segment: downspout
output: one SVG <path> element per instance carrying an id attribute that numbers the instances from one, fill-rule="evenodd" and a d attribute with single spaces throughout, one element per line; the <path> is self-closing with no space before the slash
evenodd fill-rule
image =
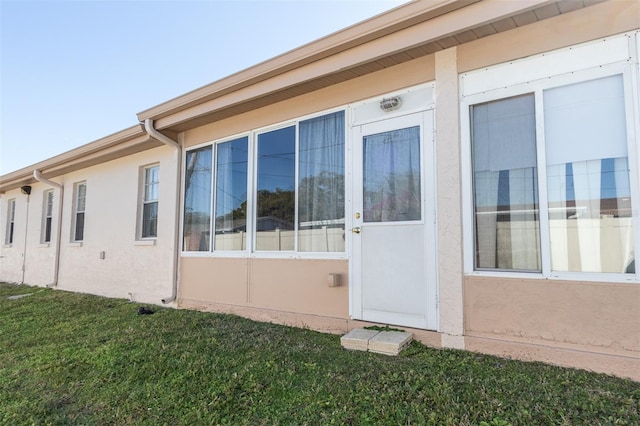
<path id="1" fill-rule="evenodd" d="M 182 162 L 182 152 L 180 144 L 158 131 L 154 127 L 154 122 L 150 119 L 144 120 L 144 128 L 148 135 L 157 140 L 175 149 L 177 161 L 176 186 L 175 214 L 174 237 L 174 252 L 172 278 L 172 292 L 170 296 L 166 297 L 161 300 L 163 304 L 167 304 L 177 299 L 177 289 L 179 281 L 180 233 L 180 225 L 181 184 Z"/>
<path id="2" fill-rule="evenodd" d="M 25 228 L 23 248 L 22 262 L 21 273 L 22 271 L 21 279 L 21 283 L 19 284 L 24 284 L 25 277 L 26 263 L 27 246 L 28 236 L 29 226 L 28 228 L 29 221 L 29 217 L 30 195 L 30 187 L 29 191 L 25 193 L 27 197 L 27 203 L 25 221 Z"/>
<path id="3" fill-rule="evenodd" d="M 56 242 L 55 249 L 54 272 L 54 278 L 51 287 L 57 287 L 58 283 L 60 260 L 61 238 L 62 222 L 62 217 L 64 194 L 64 186 L 56 182 L 50 180 L 43 177 L 40 171 L 36 169 L 33 173 L 33 176 L 37 181 L 59 189 L 59 194 L 57 220 Z"/>

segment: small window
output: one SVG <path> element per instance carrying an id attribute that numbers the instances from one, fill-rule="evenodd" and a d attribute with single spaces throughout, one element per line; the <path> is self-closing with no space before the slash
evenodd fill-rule
<path id="1" fill-rule="evenodd" d="M 7 226 L 6 230 L 5 243 L 8 245 L 12 244 L 14 239 L 15 214 L 15 199 L 10 199 L 12 200 L 8 200 L 8 205 Z"/>
<path id="2" fill-rule="evenodd" d="M 157 237 L 158 200 L 159 182 L 159 166 L 157 165 L 145 167 L 143 170 L 143 187 L 141 227 L 141 238 L 153 238 Z"/>
<path id="3" fill-rule="evenodd" d="M 49 243 L 51 240 L 52 223 L 53 207 L 53 189 L 48 191 L 44 192 L 43 215 L 42 237 L 41 240 L 44 243 Z"/>
<path id="4" fill-rule="evenodd" d="M 84 241 L 85 210 L 86 206 L 86 182 L 82 182 L 80 183 L 76 183 L 74 189 L 74 206 L 73 229 L 73 241 Z"/>

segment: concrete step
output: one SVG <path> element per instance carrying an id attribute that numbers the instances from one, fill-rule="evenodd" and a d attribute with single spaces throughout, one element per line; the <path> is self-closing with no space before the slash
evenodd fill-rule
<path id="1" fill-rule="evenodd" d="M 402 350 L 408 346 L 413 339 L 413 334 L 408 332 L 400 331 L 382 331 L 360 328 L 353 330 L 347 334 L 341 337 L 341 344 L 343 348 L 350 350 L 355 350 L 368 351 L 388 355 L 398 355 Z"/>

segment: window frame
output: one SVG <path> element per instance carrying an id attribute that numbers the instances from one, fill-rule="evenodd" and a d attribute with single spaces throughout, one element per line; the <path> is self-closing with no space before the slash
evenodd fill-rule
<path id="1" fill-rule="evenodd" d="M 53 227 L 53 215 L 54 197 L 54 193 L 53 189 L 43 191 L 43 202 L 41 236 L 41 244 L 47 244 L 51 242 Z"/>
<path id="2" fill-rule="evenodd" d="M 71 243 L 81 243 L 85 240 L 86 218 L 86 209 L 87 181 L 80 181 L 75 183 L 74 182 L 73 193 L 73 212 L 71 224 Z M 78 210 L 80 190 L 80 186 L 84 186 L 84 210 Z M 78 238 L 78 231 L 77 227 L 79 214 L 83 214 L 82 225 L 82 234 L 81 238 Z"/>
<path id="3" fill-rule="evenodd" d="M 157 212 L 159 217 L 159 199 L 160 177 L 160 163 L 154 163 L 139 167 L 139 200 L 138 207 L 137 234 L 137 240 L 153 240 L 157 239 L 158 223 L 158 219 L 156 216 L 155 235 L 144 235 L 144 229 L 145 231 L 144 222 L 145 206 L 156 203 L 157 207 Z M 147 180 L 148 176 L 147 171 L 154 168 L 157 168 L 157 180 L 151 183 L 157 185 L 157 198 L 152 200 L 147 200 L 147 188 L 149 187 L 149 183 Z"/>
<path id="4" fill-rule="evenodd" d="M 14 242 L 15 232 L 15 220 L 16 198 L 11 199 L 7 200 L 7 219 L 5 231 L 5 238 L 4 245 L 8 246 L 12 246 Z"/>
<path id="5" fill-rule="evenodd" d="M 211 146 L 213 151 L 212 162 L 211 185 L 212 189 L 211 206 L 212 217 L 210 225 L 210 232 L 212 236 L 215 230 L 215 185 L 217 174 L 217 152 L 216 145 L 246 137 L 248 138 L 247 197 L 247 237 L 245 250 L 215 250 L 213 237 L 208 251 L 187 251 L 181 245 L 181 255 L 185 257 L 270 258 L 342 259 L 348 259 L 349 246 L 345 243 L 345 250 L 341 252 L 308 252 L 298 251 L 298 202 L 299 148 L 299 122 L 328 115 L 338 112 L 343 112 L 345 117 L 344 124 L 344 134 L 345 182 L 344 189 L 346 201 L 348 188 L 347 179 L 349 159 L 348 149 L 349 123 L 349 110 L 346 106 L 342 106 L 314 113 L 236 134 L 227 137 L 193 145 L 183 149 L 183 159 L 191 151 Z M 256 227 L 257 179 L 257 161 L 258 135 L 285 128 L 295 125 L 295 217 L 294 250 L 280 251 L 256 250 L 256 240 L 255 231 Z M 184 188 L 186 175 L 183 169 L 182 182 L 182 190 L 181 235 L 184 235 L 184 207 L 185 199 Z M 345 200 L 345 233 L 347 228 L 349 205 Z"/>
<path id="6" fill-rule="evenodd" d="M 581 83 L 621 74 L 623 80 L 627 138 L 627 153 L 631 194 L 633 237 L 635 251 L 640 250 L 640 190 L 639 153 L 635 142 L 638 138 L 640 124 L 638 108 L 633 105 L 640 100 L 637 68 L 628 63 L 613 63 L 594 68 L 589 68 L 547 77 L 543 79 L 514 84 L 507 87 L 501 87 L 461 97 L 461 107 L 460 111 L 462 154 L 462 170 L 464 271 L 465 275 L 583 281 L 640 282 L 640 272 L 636 266 L 636 274 L 553 271 L 551 267 L 551 253 L 548 208 L 547 177 L 543 95 L 545 90 Z M 541 271 L 475 269 L 475 227 L 473 189 L 473 165 L 471 131 L 471 106 L 482 103 L 528 94 L 535 94 L 535 111 L 537 178 L 538 187 L 541 264 Z M 508 74 L 510 70 L 503 65 L 499 71 Z"/>

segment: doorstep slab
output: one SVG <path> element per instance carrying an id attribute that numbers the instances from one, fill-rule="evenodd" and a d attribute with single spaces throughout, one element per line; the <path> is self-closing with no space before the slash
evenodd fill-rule
<path id="1" fill-rule="evenodd" d="M 345 335 L 341 337 L 341 345 L 346 349 L 367 351 L 369 344 L 369 340 L 378 334 L 379 334 L 379 331 L 360 328 L 361 329 L 355 329 Z"/>
<path id="2" fill-rule="evenodd" d="M 413 339 L 413 334 L 408 332 L 400 331 L 380 331 L 361 328 L 355 329 L 341 337 L 341 344 L 344 349 L 367 351 L 388 355 L 397 355 L 410 344 Z"/>
<path id="3" fill-rule="evenodd" d="M 369 341 L 369 345 L 368 350 L 372 352 L 389 355 L 397 355 L 410 344 L 413 339 L 413 334 L 408 332 L 394 331 L 383 331 L 372 337 Z"/>

